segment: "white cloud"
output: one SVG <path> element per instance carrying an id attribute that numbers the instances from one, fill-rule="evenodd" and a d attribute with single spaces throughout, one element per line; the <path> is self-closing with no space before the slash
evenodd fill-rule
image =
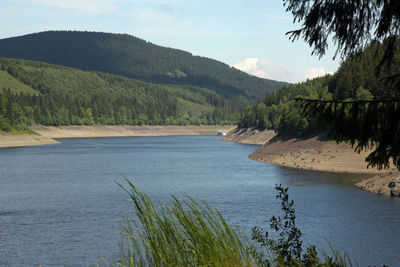
<path id="1" fill-rule="evenodd" d="M 241 70 L 245 72 L 258 77 L 263 78 L 271 79 L 281 81 L 293 81 L 293 76 L 291 72 L 283 68 L 280 63 L 263 59 L 255 58 L 247 58 L 239 63 L 232 65 L 237 69 Z"/>
<path id="2" fill-rule="evenodd" d="M 233 65 L 236 68 L 245 72 L 249 72 L 254 71 L 257 67 L 258 58 L 247 58 L 243 61 Z"/>
<path id="3" fill-rule="evenodd" d="M 68 1 L 62 0 L 18 0 L 19 2 L 23 2 L 33 4 L 37 4 L 41 5 L 50 6 L 62 9 L 68 9 L 80 12 L 92 14 L 104 14 L 116 12 L 117 8 L 116 4 L 121 0 L 66 0 Z"/>
<path id="4" fill-rule="evenodd" d="M 307 68 L 305 72 L 304 78 L 307 79 L 312 79 L 318 77 L 323 76 L 327 74 L 333 74 L 330 72 L 326 72 L 324 68 L 322 67 L 317 68 L 311 67 L 312 68 Z"/>

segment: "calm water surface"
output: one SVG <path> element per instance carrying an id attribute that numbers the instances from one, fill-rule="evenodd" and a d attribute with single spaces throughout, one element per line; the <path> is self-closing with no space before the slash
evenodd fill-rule
<path id="1" fill-rule="evenodd" d="M 171 202 L 170 194 L 174 194 L 180 198 L 189 195 L 198 200 L 203 200 L 219 210 L 231 224 L 237 225 L 248 233 L 255 225 L 268 229 L 267 219 L 279 212 L 279 203 L 275 198 L 274 185 L 280 183 L 290 187 L 290 197 L 295 200 L 298 227 L 302 229 L 304 242 L 328 248 L 326 238 L 336 248 L 349 254 L 362 266 L 387 264 L 391 266 L 399 266 L 400 208 L 400 199 L 374 195 L 355 188 L 349 184 L 361 177 L 287 169 L 250 160 L 248 156 L 257 146 L 221 142 L 216 136 L 198 136 L 193 137 L 147 137 L 79 139 L 60 139 L 61 144 L 33 147 L 0 149 L 0 266 L 64 266 L 85 266 L 95 262 L 100 256 L 111 259 L 117 255 L 119 246 L 118 223 L 121 214 L 127 214 L 131 211 L 126 194 L 116 185 L 116 181 L 123 182 L 122 174 L 130 179 L 156 202 Z"/>

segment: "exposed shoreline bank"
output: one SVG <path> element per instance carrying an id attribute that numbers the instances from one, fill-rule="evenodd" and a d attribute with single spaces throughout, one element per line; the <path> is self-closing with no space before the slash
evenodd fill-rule
<path id="1" fill-rule="evenodd" d="M 97 125 L 95 126 L 63 126 L 59 127 L 47 126 L 37 126 L 31 127 L 31 130 L 38 134 L 4 134 L 0 135 L 0 148 L 13 147 L 30 146 L 50 144 L 55 144 L 60 143 L 55 139 L 60 138 L 85 138 L 108 137 L 150 136 L 169 136 L 192 135 L 217 135 L 218 131 L 222 131 L 227 132 L 235 128 L 231 126 L 103 126 Z"/>
<path id="2" fill-rule="evenodd" d="M 241 129 L 235 128 L 230 131 L 221 139 L 222 141 L 239 143 L 244 144 L 264 145 L 265 143 L 269 141 L 274 137 L 277 135 L 274 131 L 268 130 L 264 131 L 260 131 L 255 129 Z"/>
<path id="3" fill-rule="evenodd" d="M 319 136 L 314 136 L 307 138 L 300 139 L 287 137 L 287 138 L 276 136 L 272 131 L 242 130 L 235 129 L 230 132 L 221 140 L 249 144 L 262 145 L 255 151 L 249 155 L 250 159 L 270 164 L 299 169 L 330 172 L 344 173 L 365 174 L 365 179 L 354 185 L 364 190 L 374 193 L 385 195 L 400 196 L 400 173 L 397 169 L 385 170 L 379 170 L 375 168 L 368 168 L 364 158 L 370 153 L 367 151 L 363 151 L 358 155 L 350 145 L 344 143 L 338 144 L 323 137 Z M 389 189 L 389 184 L 394 187 Z"/>
<path id="4" fill-rule="evenodd" d="M 58 127 L 48 126 L 43 126 L 33 127 L 30 129 L 42 136 L 45 136 L 51 138 L 83 138 L 106 137 L 118 137 L 141 136 L 168 136 L 191 135 L 217 135 L 218 131 L 223 131 L 227 132 L 235 128 L 231 126 L 135 126 L 123 125 L 117 126 L 95 125 L 93 126 L 62 126 Z"/>
<path id="5" fill-rule="evenodd" d="M 0 149 L 3 148 L 17 147 L 30 146 L 34 146 L 50 144 L 56 144 L 60 142 L 48 137 L 35 134 L 10 134 L 8 135 L 0 135 Z"/>

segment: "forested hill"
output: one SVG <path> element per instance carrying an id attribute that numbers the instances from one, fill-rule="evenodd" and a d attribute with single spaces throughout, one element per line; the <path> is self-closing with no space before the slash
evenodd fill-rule
<path id="1" fill-rule="evenodd" d="M 281 87 L 287 83 L 254 77 L 218 61 L 204 57 L 194 56 L 190 53 L 175 49 L 162 47 L 129 35 L 94 32 L 62 31 L 49 31 L 0 40 L 0 57 L 5 57 L 34 60 L 93 71 L 100 71 L 151 82 L 156 83 L 162 83 L 183 84 L 209 88 L 225 98 L 232 98 L 238 96 L 243 96 L 250 100 L 261 99 L 265 94 Z"/>
<path id="2" fill-rule="evenodd" d="M 154 84 L 111 74 L 99 72 L 89 72 L 68 67 L 33 61 L 4 58 L 0 58 L 0 131 L 24 130 L 33 123 L 45 125 L 80 125 L 105 124 L 109 125 L 122 124 L 137 125 L 148 124 L 152 125 L 223 124 L 233 124 L 238 118 L 240 110 L 247 104 L 240 98 L 228 100 L 208 89 L 185 85 L 168 85 Z"/>
<path id="3" fill-rule="evenodd" d="M 243 112 L 239 123 L 239 127 L 246 128 L 270 129 L 276 131 L 281 134 L 292 134 L 299 135 L 311 133 L 318 133 L 320 130 L 315 120 L 305 117 L 300 110 L 300 104 L 294 101 L 295 97 L 300 97 L 312 99 L 330 100 L 335 99 L 348 101 L 353 100 L 377 100 L 400 99 L 400 94 L 399 85 L 391 83 L 386 79 L 400 73 L 400 52 L 394 55 L 393 63 L 389 72 L 386 66 L 382 66 L 377 77 L 376 71 L 383 56 L 382 44 L 373 41 L 362 53 L 353 56 L 342 62 L 337 72 L 333 75 L 329 75 L 300 83 L 282 87 L 282 88 L 266 95 L 263 101 L 255 105 L 250 106 Z"/>

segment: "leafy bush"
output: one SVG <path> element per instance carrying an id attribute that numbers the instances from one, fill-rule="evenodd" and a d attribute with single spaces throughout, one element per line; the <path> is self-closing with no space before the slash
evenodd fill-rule
<path id="1" fill-rule="evenodd" d="M 270 219 L 270 225 L 271 229 L 279 233 L 279 237 L 276 239 L 269 238 L 269 233 L 258 227 L 252 228 L 252 239 L 257 242 L 264 251 L 260 251 L 253 248 L 250 252 L 257 260 L 258 265 L 263 266 L 302 266 L 307 267 L 338 266 L 352 266 L 351 260 L 346 254 L 343 256 L 338 252 L 332 248 L 332 256 L 322 249 L 318 249 L 323 256 L 323 260 L 318 257 L 317 248 L 311 245 L 307 247 L 306 252 L 302 254 L 303 249 L 302 245 L 300 229 L 296 227 L 295 218 L 294 200 L 289 201 L 288 189 L 276 184 L 275 188 L 277 192 L 276 198 L 281 201 L 281 210 L 284 216 L 272 216 Z"/>
<path id="2" fill-rule="evenodd" d="M 12 127 L 2 115 L 0 113 L 0 130 L 7 132 L 11 132 L 13 128 Z"/>

